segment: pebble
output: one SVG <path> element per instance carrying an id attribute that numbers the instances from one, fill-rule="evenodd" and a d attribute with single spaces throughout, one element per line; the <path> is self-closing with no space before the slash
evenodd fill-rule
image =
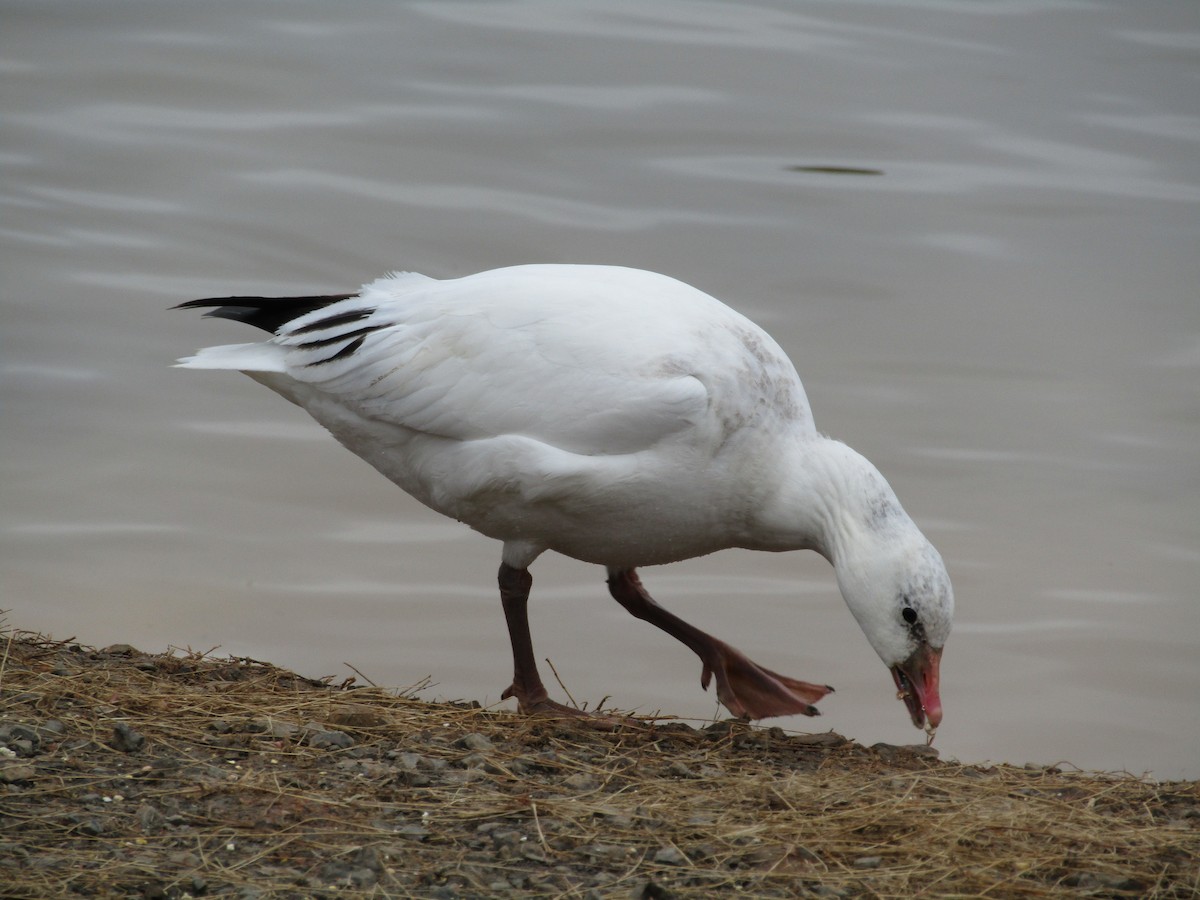
<path id="1" fill-rule="evenodd" d="M 164 822 L 164 818 L 161 812 L 151 805 L 147 803 L 142 803 L 135 812 L 135 817 L 143 833 L 150 833 L 158 830 Z"/>
<path id="2" fill-rule="evenodd" d="M 668 774 L 676 777 L 688 779 L 698 779 L 700 776 L 686 765 L 678 760 L 670 764 L 667 769 Z"/>
<path id="3" fill-rule="evenodd" d="M 77 817 L 76 828 L 75 830 L 80 834 L 87 836 L 98 836 L 104 833 L 104 827 L 100 820 L 96 818 Z"/>
<path id="4" fill-rule="evenodd" d="M 35 729 L 21 724 L 10 724 L 0 726 L 0 745 L 12 751 L 14 755 L 24 757 L 33 756 L 41 744 L 41 737 Z"/>
<path id="5" fill-rule="evenodd" d="M 809 892 L 813 895 L 819 897 L 843 897 L 843 892 L 831 886 L 819 884 L 809 888 Z"/>
<path id="6" fill-rule="evenodd" d="M 478 752 L 488 752 L 494 750 L 494 745 L 490 739 L 483 734 L 475 733 L 469 733 L 459 740 L 459 744 L 466 749 Z"/>
<path id="7" fill-rule="evenodd" d="M 567 777 L 564 781 L 564 785 L 572 790 L 583 792 L 594 790 L 599 786 L 600 782 L 596 777 L 590 774 L 580 772 Z"/>
<path id="8" fill-rule="evenodd" d="M 393 832 L 400 836 L 414 840 L 423 841 L 429 837 L 431 833 L 427 828 L 422 825 L 416 824 L 407 824 L 395 827 Z"/>
<path id="9" fill-rule="evenodd" d="M 25 764 L 9 764 L 0 766 L 0 783 L 12 784 L 16 783 L 32 781 L 36 775 L 36 771 L 33 766 Z"/>
<path id="10" fill-rule="evenodd" d="M 426 762 L 425 758 L 416 753 L 410 752 L 405 752 L 389 751 L 386 755 L 390 758 L 394 759 L 403 770 L 408 771 L 414 771 L 423 766 Z"/>
<path id="11" fill-rule="evenodd" d="M 513 848 L 519 845 L 526 840 L 525 836 L 519 831 L 511 829 L 502 829 L 496 829 L 491 831 L 491 838 L 494 845 L 498 848 L 502 848 L 506 847 Z"/>
<path id="12" fill-rule="evenodd" d="M 299 726 L 293 723 L 288 722 L 272 721 L 269 726 L 266 733 L 271 737 L 282 740 L 289 740 L 295 738 L 298 734 L 300 730 Z"/>
<path id="13" fill-rule="evenodd" d="M 544 849 L 538 844 L 528 842 L 521 846 L 521 856 L 531 861 L 544 863 L 548 860 Z"/>
<path id="14" fill-rule="evenodd" d="M 141 651 L 129 644 L 125 643 L 117 643 L 104 648 L 101 652 L 109 655 L 118 656 L 140 656 L 145 655 Z"/>
<path id="15" fill-rule="evenodd" d="M 625 849 L 617 845 L 603 844 L 598 843 L 596 844 L 588 845 L 581 848 L 580 852 L 592 859 L 601 860 L 617 860 L 624 859 L 627 855 Z"/>
<path id="16" fill-rule="evenodd" d="M 654 856 L 654 862 L 667 865 L 684 865 L 689 862 L 685 854 L 673 845 L 668 845 L 659 849 Z"/>
<path id="17" fill-rule="evenodd" d="M 343 731 L 321 731 L 309 734 L 308 743 L 310 747 L 320 750 L 339 750 L 353 748 L 356 742 L 353 737 Z"/>
<path id="18" fill-rule="evenodd" d="M 115 749 L 119 751 L 129 753 L 138 751 L 143 747 L 146 741 L 145 736 L 131 728 L 125 722 L 119 722 L 114 726 L 112 738 L 109 743 Z"/>
<path id="19" fill-rule="evenodd" d="M 882 857 L 878 856 L 865 856 L 854 859 L 853 866 L 860 869 L 870 869 L 879 868 L 882 863 Z"/>

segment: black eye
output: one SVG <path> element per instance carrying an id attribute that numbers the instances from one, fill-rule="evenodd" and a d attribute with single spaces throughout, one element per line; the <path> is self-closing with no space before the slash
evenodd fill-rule
<path id="1" fill-rule="evenodd" d="M 915 610 L 907 606 L 902 609 L 902 616 L 906 623 L 911 625 L 916 623 L 918 619 L 918 616 Z"/>

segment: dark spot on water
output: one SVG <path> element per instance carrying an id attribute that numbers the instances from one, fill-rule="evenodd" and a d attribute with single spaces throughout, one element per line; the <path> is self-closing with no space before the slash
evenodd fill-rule
<path id="1" fill-rule="evenodd" d="M 868 168 L 830 165 L 794 165 L 785 167 L 785 171 L 822 174 L 870 176 L 881 176 L 885 173 L 881 170 Z"/>

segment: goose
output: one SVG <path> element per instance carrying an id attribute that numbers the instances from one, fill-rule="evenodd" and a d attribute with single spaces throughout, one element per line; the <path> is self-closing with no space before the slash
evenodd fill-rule
<path id="1" fill-rule="evenodd" d="M 735 548 L 768 551 L 813 550 L 828 559 L 848 608 L 890 673 L 913 724 L 932 735 L 942 719 L 939 671 L 955 605 L 944 560 L 911 519 L 878 469 L 849 446 L 817 432 L 802 382 L 787 355 L 764 330 L 714 297 L 669 276 L 618 266 L 546 264 L 513 266 L 448 280 L 397 271 L 352 293 L 287 297 L 232 296 L 188 301 L 175 308 L 208 308 L 206 315 L 247 323 L 271 334 L 259 342 L 207 347 L 176 363 L 185 369 L 240 370 L 302 408 L 344 445 L 421 503 L 503 543 L 497 584 L 513 651 L 513 680 L 501 696 L 516 699 L 520 713 L 559 716 L 592 715 L 551 700 L 538 672 L 529 627 L 530 565 L 547 550 L 606 568 L 609 593 L 623 608 L 677 639 L 701 658 L 701 688 L 715 680 L 717 699 L 740 719 L 819 714 L 815 704 L 833 688 L 780 675 L 665 609 L 645 589 L 637 570 Z"/>

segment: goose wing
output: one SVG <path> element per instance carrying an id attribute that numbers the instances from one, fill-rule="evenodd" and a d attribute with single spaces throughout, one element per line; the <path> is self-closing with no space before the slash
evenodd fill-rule
<path id="1" fill-rule="evenodd" d="M 367 284 L 358 294 L 292 298 L 213 298 L 184 305 L 213 307 L 212 315 L 244 321 L 273 332 L 266 342 L 208 348 L 179 363 L 184 367 L 243 369 L 317 415 L 316 406 L 332 402 L 364 418 L 463 442 L 517 434 L 576 454 L 599 455 L 635 452 L 701 422 L 709 406 L 708 391 L 690 358 L 696 338 L 681 323 L 677 282 L 656 275 L 649 288 L 672 287 L 658 304 L 646 284 L 613 284 L 609 269 L 596 279 L 560 266 L 534 266 L 441 281 L 407 272 Z"/>

